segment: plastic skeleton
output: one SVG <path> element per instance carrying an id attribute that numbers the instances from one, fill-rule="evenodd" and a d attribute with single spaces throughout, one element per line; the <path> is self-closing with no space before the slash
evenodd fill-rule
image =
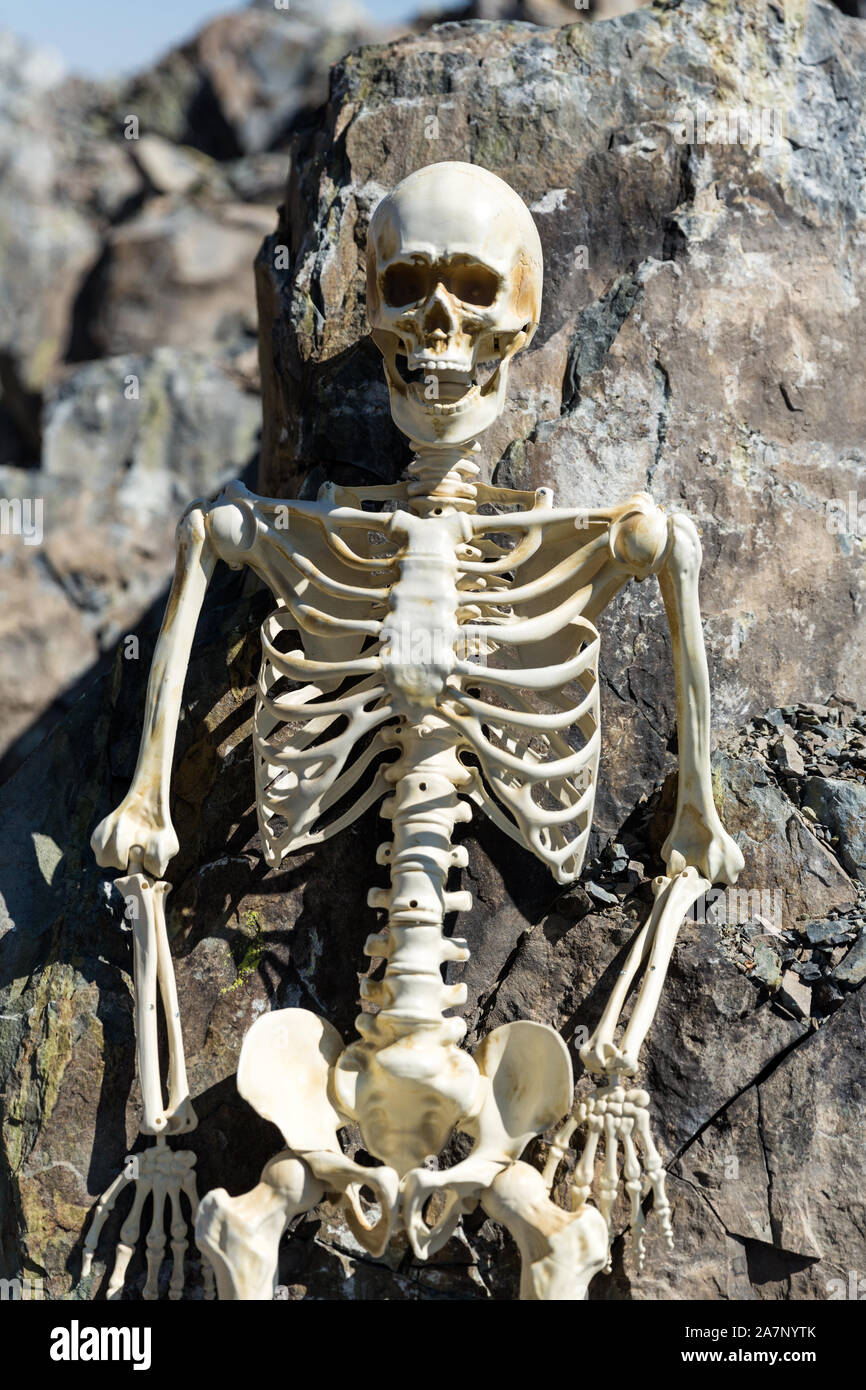
<path id="1" fill-rule="evenodd" d="M 201 1202 L 195 1235 L 215 1268 L 220 1298 L 272 1298 L 280 1240 L 292 1218 L 337 1195 L 358 1242 L 376 1257 L 401 1225 L 421 1259 L 439 1249 L 476 1204 L 511 1230 L 522 1252 L 522 1299 L 582 1299 L 592 1275 L 607 1263 L 620 1148 L 639 1254 L 643 1249 L 642 1196 L 650 1185 L 665 1234 L 671 1236 L 662 1165 L 649 1131 L 646 1093 L 626 1083 L 634 1075 L 684 913 L 711 882 L 734 882 L 743 860 L 713 807 L 709 761 L 709 687 L 698 603 L 700 543 L 690 520 L 666 516 L 644 493 L 607 509 L 557 509 L 547 488 L 529 494 L 480 483 L 477 438 L 503 409 L 510 359 L 530 342 L 539 318 L 543 265 L 537 230 L 522 201 L 504 182 L 478 167 L 446 162 L 416 171 L 378 205 L 368 241 L 368 314 L 384 360 L 393 416 L 416 451 L 405 482 L 389 487 L 322 487 L 316 502 L 275 502 L 233 484 L 213 501 L 194 504 L 180 524 L 177 570 L 148 688 L 145 728 L 131 791 L 92 837 L 99 864 L 125 869 L 136 855 L 145 874 L 161 876 L 178 846 L 169 817 L 169 779 L 182 686 L 200 605 L 216 560 L 251 567 L 271 589 L 277 606 L 262 628 L 263 656 L 254 721 L 257 809 L 267 863 L 336 835 L 379 800 L 393 835 L 377 854 L 391 881 L 368 895 L 388 920 L 363 948 L 374 964 L 362 983 L 358 1038 L 347 1046 L 329 1022 L 304 1009 L 277 1010 L 258 1019 L 245 1036 L 238 1069 L 238 1090 L 260 1114 L 280 1126 L 287 1148 L 268 1164 L 256 1189 L 238 1198 L 216 1189 Z M 476 805 L 566 884 L 580 874 L 591 823 L 599 757 L 598 616 L 625 582 L 658 575 L 673 639 L 680 755 L 679 799 L 652 912 L 637 938 L 596 1031 L 579 1055 L 599 1086 L 558 1133 L 544 1174 L 520 1159 L 526 1144 L 569 1114 L 573 1066 L 555 1030 L 526 1020 L 497 1028 L 472 1055 L 460 1047 L 466 1024 L 448 1012 L 466 1000 L 465 985 L 444 983 L 441 966 L 468 958 L 465 942 L 443 934 L 444 916 L 470 907 L 470 894 L 449 888 L 449 875 L 468 860 L 451 835 Z M 142 1085 L 158 1076 L 155 1035 L 145 1028 L 157 973 L 172 1011 L 171 963 L 163 935 L 142 946 L 138 1016 Z M 577 1127 L 587 1130 L 566 1211 L 548 1195 L 568 1142 Z M 341 1152 L 339 1130 L 354 1120 L 380 1167 L 359 1166 Z M 475 1141 L 468 1158 L 440 1172 L 433 1163 L 457 1129 Z M 619 1042 L 615 1037 L 626 996 L 640 977 L 635 1005 Z M 599 1140 L 604 1162 L 596 1207 L 589 1202 Z M 168 1031 L 176 1071 L 182 1039 Z"/>

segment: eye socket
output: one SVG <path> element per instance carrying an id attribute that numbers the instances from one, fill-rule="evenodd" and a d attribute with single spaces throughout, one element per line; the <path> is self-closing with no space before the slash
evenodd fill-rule
<path id="1" fill-rule="evenodd" d="M 389 266 L 384 273 L 382 285 L 383 294 L 386 304 L 391 308 L 415 303 L 427 297 L 430 273 L 428 265 L 416 263 L 398 263 Z"/>
<path id="2" fill-rule="evenodd" d="M 483 264 L 470 262 L 450 265 L 440 263 L 434 266 L 418 262 L 395 262 L 387 268 L 382 278 L 382 292 L 385 303 L 393 309 L 417 303 L 427 298 L 440 282 L 451 295 L 462 303 L 479 307 L 488 307 L 493 304 L 499 291 L 500 283 L 498 275 Z"/>
<path id="3" fill-rule="evenodd" d="M 460 301 L 480 307 L 488 307 L 493 304 L 499 290 L 499 277 L 484 265 L 476 263 L 456 265 L 450 269 L 445 280 L 446 288 Z"/>

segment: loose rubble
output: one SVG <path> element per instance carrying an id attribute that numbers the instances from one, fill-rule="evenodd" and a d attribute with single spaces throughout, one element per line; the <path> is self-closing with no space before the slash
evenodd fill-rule
<path id="1" fill-rule="evenodd" d="M 720 952 L 780 1007 L 819 1026 L 842 1005 L 846 990 L 857 987 L 866 976 L 866 843 L 863 832 L 866 813 L 866 715 L 849 700 L 832 698 L 826 705 L 804 703 L 767 710 L 723 743 L 726 754 L 758 764 L 806 819 L 811 833 L 831 851 L 845 871 L 860 883 L 856 904 L 847 910 L 831 909 L 826 917 L 787 928 L 759 916 L 730 920 L 729 905 L 739 908 L 740 898 L 718 892 L 705 908 L 705 920 L 717 929 Z M 650 825 L 658 806 L 658 796 L 646 800 L 619 839 L 608 843 L 590 866 L 582 887 L 601 908 L 624 904 L 639 886 L 643 896 L 649 895 L 653 856 Z M 562 902 L 573 901 L 573 888 Z"/>

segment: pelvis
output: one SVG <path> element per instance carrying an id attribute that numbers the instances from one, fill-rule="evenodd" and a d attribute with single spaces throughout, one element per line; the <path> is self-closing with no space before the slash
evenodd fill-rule
<path id="1" fill-rule="evenodd" d="M 237 1077 L 239 1092 L 259 1114 L 280 1127 L 289 1152 L 304 1163 L 324 1193 L 341 1195 L 349 1225 L 359 1242 L 372 1256 L 382 1255 L 395 1229 L 404 1226 L 415 1254 L 423 1260 L 447 1242 L 464 1212 L 472 1209 L 506 1168 L 517 1160 L 530 1139 L 548 1129 L 571 1108 L 573 1087 L 571 1062 L 565 1043 L 553 1029 L 527 1020 L 506 1024 L 488 1035 L 472 1056 L 453 1046 L 438 1049 L 446 1064 L 435 1069 L 424 1063 L 424 1035 L 412 1034 L 381 1050 L 364 1041 L 346 1048 L 333 1025 L 304 1009 L 285 1009 L 261 1016 L 249 1029 L 242 1048 Z M 369 1152 L 392 1157 L 378 1166 L 361 1166 L 343 1155 L 337 1134 L 348 1122 L 357 1122 Z M 470 1156 L 450 1169 L 437 1170 L 435 1160 L 456 1127 L 476 1141 Z M 424 1209 L 436 1189 L 445 1190 L 444 1207 L 432 1227 L 425 1220 Z M 361 1204 L 361 1188 L 374 1193 L 379 1213 L 373 1220 Z"/>

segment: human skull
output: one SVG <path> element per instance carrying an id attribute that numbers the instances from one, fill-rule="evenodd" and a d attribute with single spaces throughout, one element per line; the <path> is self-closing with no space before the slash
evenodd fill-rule
<path id="1" fill-rule="evenodd" d="M 367 309 L 373 338 L 383 355 L 393 418 L 400 429 L 417 443 L 460 444 L 477 436 L 497 418 L 504 406 L 510 359 L 530 342 L 539 321 L 543 273 L 542 254 L 537 228 L 521 197 L 502 180 L 481 167 L 461 162 L 443 162 L 423 167 L 407 177 L 377 205 L 370 223 L 367 251 Z"/>

